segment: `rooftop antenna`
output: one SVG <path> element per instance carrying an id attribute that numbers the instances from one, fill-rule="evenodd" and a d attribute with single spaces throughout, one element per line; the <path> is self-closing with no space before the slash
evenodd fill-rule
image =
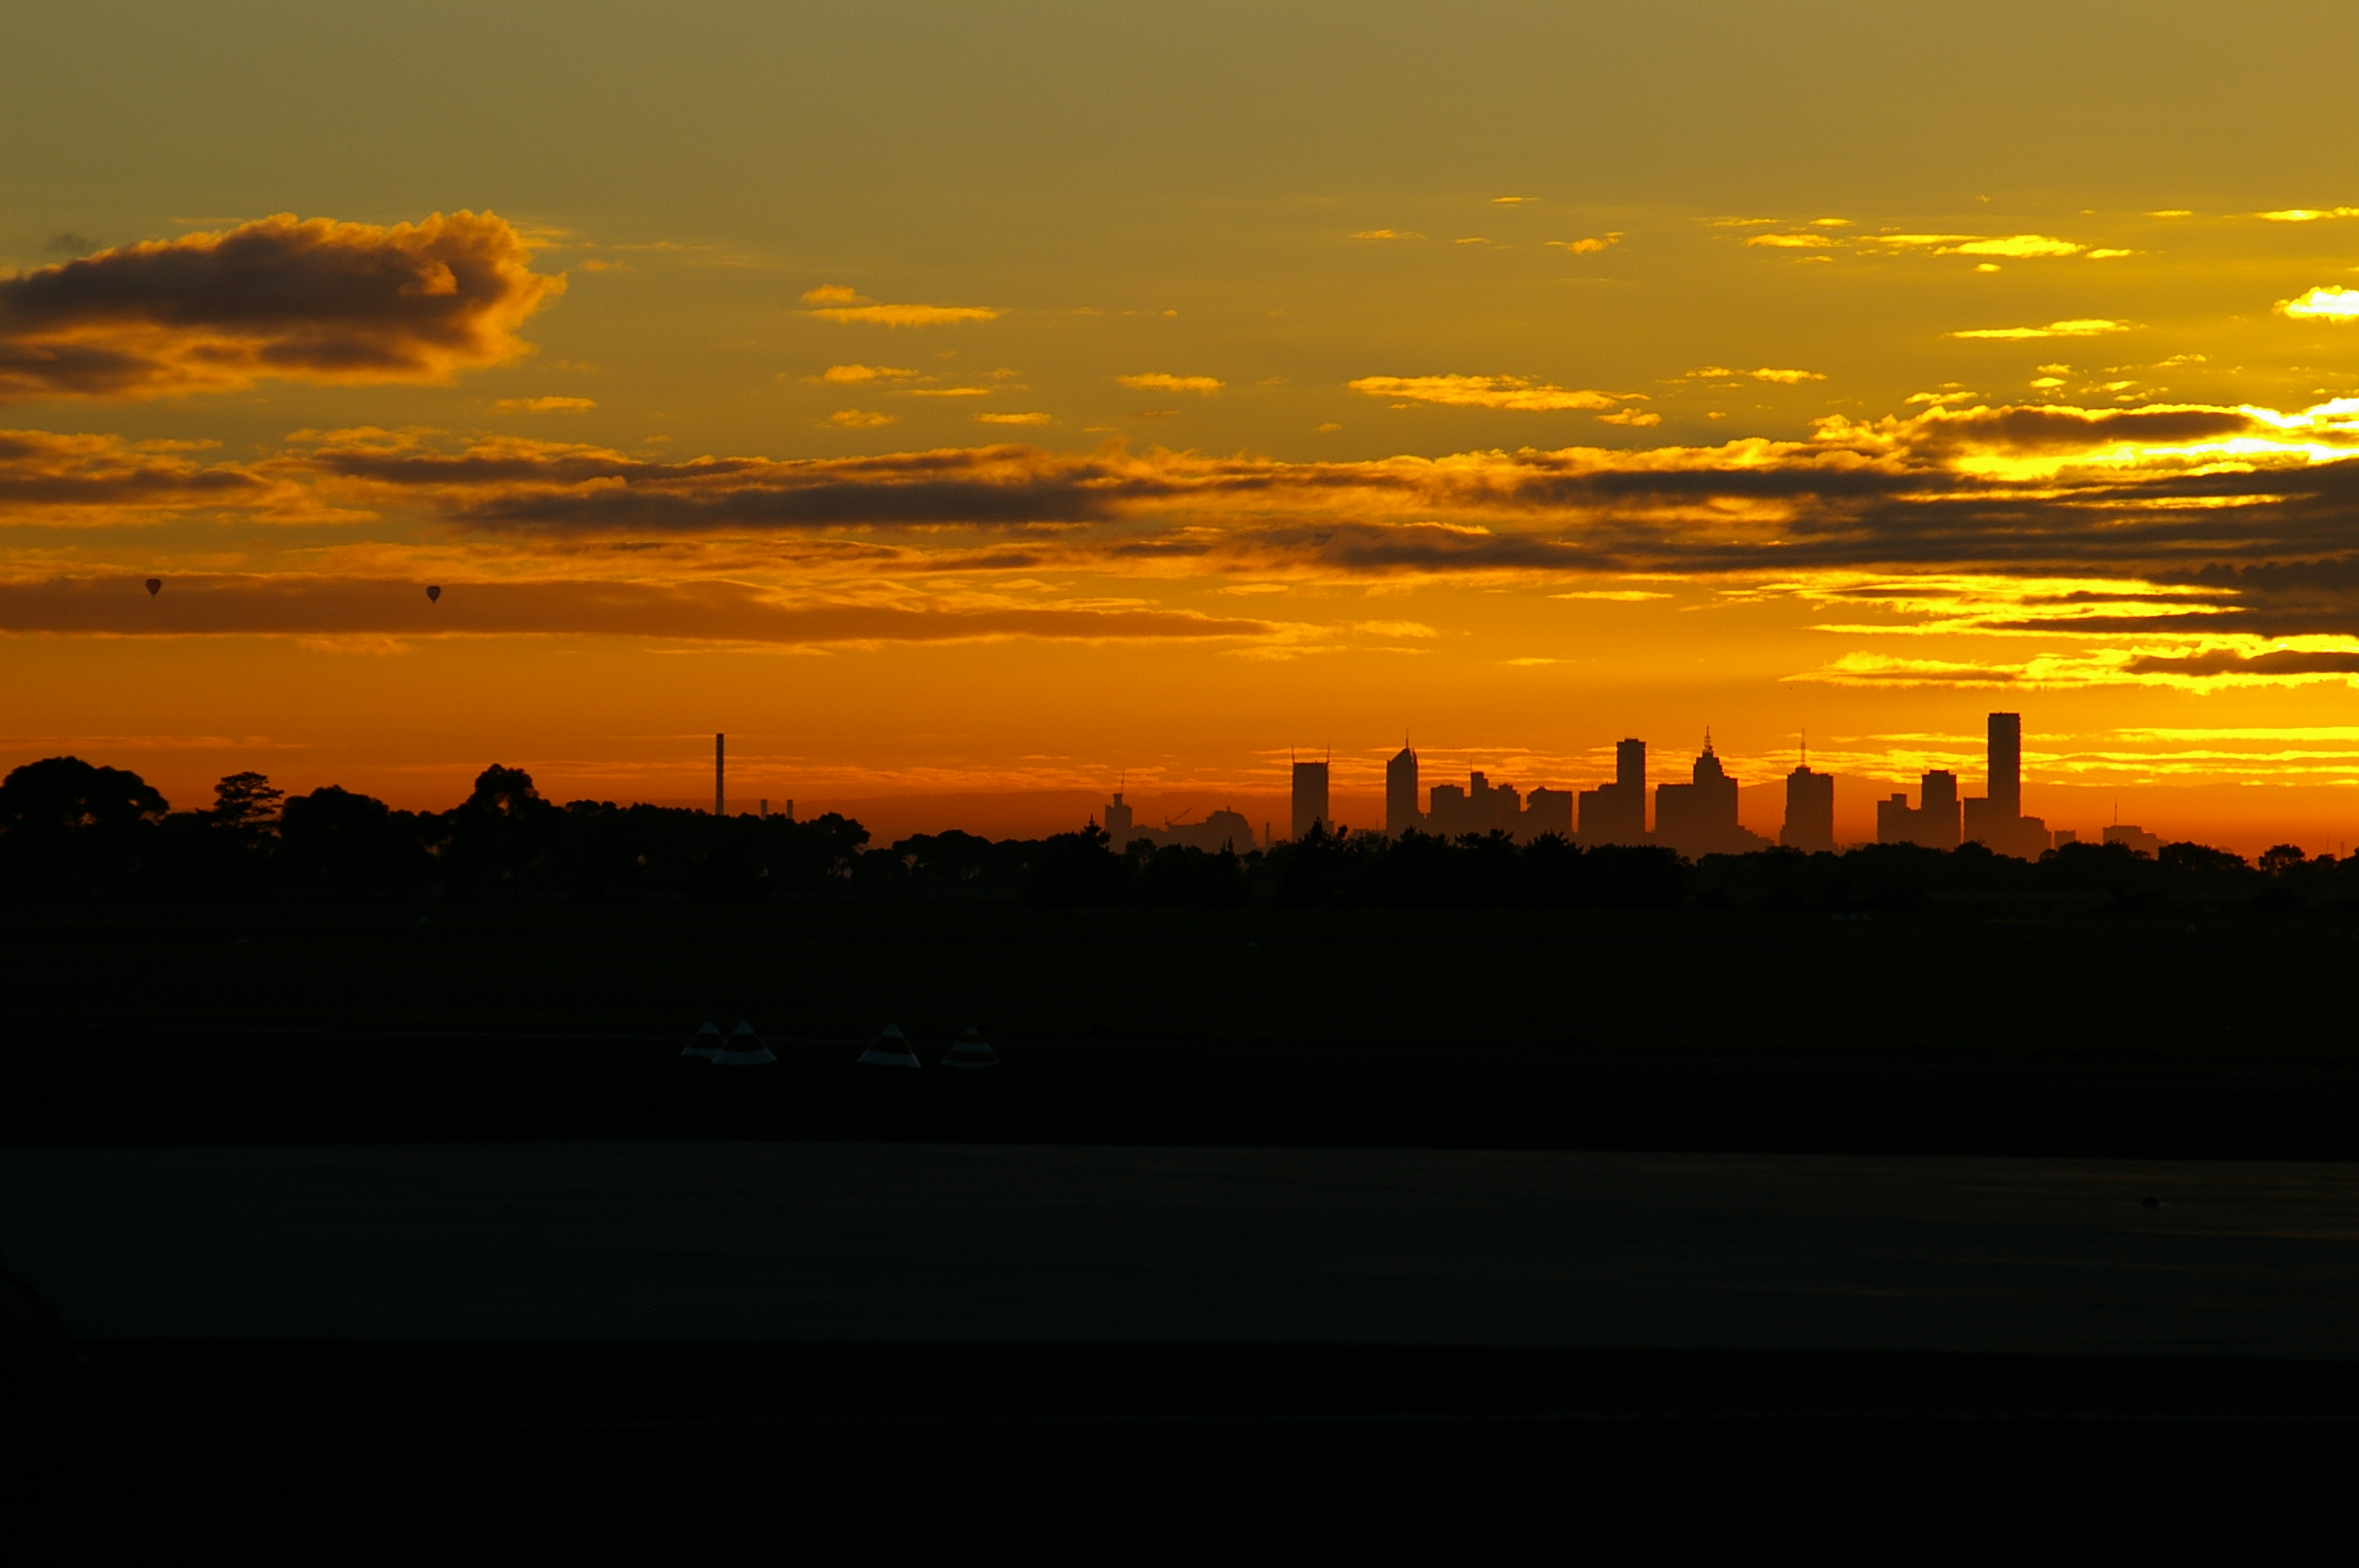
<path id="1" fill-rule="evenodd" d="M 1706 753 L 1711 753 L 1712 747 L 1710 727 L 1706 725 L 1704 732 L 1704 739 L 1703 749 Z"/>
<path id="2" fill-rule="evenodd" d="M 1807 729 L 1805 725 L 1800 731 L 1800 765 L 1806 772 L 1808 768 Z"/>

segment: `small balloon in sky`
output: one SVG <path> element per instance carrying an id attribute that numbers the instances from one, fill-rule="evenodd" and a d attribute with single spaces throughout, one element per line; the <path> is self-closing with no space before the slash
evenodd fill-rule
<path id="1" fill-rule="evenodd" d="M 145 586 L 151 598 L 158 594 L 163 584 L 161 579 L 157 578 L 151 578 L 146 580 Z"/>
<path id="2" fill-rule="evenodd" d="M 442 590 L 440 586 L 429 586 L 425 589 L 429 601 L 439 601 Z"/>

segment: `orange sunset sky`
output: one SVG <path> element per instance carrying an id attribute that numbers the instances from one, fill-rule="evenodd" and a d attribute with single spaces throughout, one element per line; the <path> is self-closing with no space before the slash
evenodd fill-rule
<path id="1" fill-rule="evenodd" d="M 1683 777 L 1707 727 L 1766 832 L 1800 742 L 1838 776 L 1838 832 L 1871 837 L 1873 798 L 1951 765 L 1979 793 L 1984 713 L 2024 714 L 2027 811 L 2088 837 L 2112 817 L 2241 849 L 2359 842 L 2359 151 L 2346 123 L 2359 10 L 2332 4 L 2118 4 L 1206 5 L 19 5 L 0 34 L 0 770 L 60 752 L 138 771 L 184 807 L 236 768 L 440 808 L 488 762 L 527 767 L 552 798 L 709 800 L 712 732 L 730 733 L 733 800 L 853 809 L 883 837 L 944 826 L 1019 834 L 1071 827 L 1123 776 L 1143 818 L 1226 805 L 1279 822 L 1289 748 L 1334 756 L 1340 816 L 1378 822 L 1382 759 L 1411 736 L 1433 784 L 1478 767 L 1519 787 L 1593 785 L 1625 734 L 1652 742 L 1657 778 Z"/>

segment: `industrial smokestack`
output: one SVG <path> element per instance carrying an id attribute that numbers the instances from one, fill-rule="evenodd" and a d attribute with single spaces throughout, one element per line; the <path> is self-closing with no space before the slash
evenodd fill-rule
<path id="1" fill-rule="evenodd" d="M 725 734 L 715 733 L 715 792 L 713 814 L 718 819 L 724 816 L 725 795 Z"/>

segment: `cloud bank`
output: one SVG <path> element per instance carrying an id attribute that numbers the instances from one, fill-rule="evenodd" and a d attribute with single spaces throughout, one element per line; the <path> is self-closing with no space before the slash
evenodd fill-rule
<path id="1" fill-rule="evenodd" d="M 1012 637 L 1076 641 L 1263 638 L 1279 629 L 1266 621 L 1129 606 L 905 603 L 798 600 L 751 585 L 718 580 L 671 582 L 554 580 L 448 582 L 440 600 L 429 603 L 418 581 L 299 575 L 186 574 L 170 577 L 163 592 L 151 597 L 136 579 L 71 577 L 0 582 L 0 631 L 122 635 L 349 635 L 397 636 L 541 634 L 619 635 L 671 640 L 805 645 L 967 641 Z"/>

